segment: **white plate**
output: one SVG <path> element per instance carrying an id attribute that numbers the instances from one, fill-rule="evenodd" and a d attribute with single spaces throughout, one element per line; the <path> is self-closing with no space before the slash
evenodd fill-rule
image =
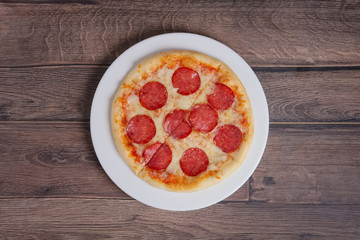
<path id="1" fill-rule="evenodd" d="M 96 154 L 103 168 L 112 181 L 127 194 L 137 200 L 152 207 L 169 210 L 194 210 L 212 205 L 226 198 L 240 188 L 247 180 L 256 168 L 261 158 L 265 148 L 268 134 L 269 120 L 267 102 L 262 88 L 258 79 L 247 63 L 235 52 L 224 44 L 210 38 L 199 35 L 186 33 L 170 33 L 152 37 L 138 43 L 127 50 L 114 61 L 105 73 L 100 82 L 95 93 L 91 109 L 90 124 L 92 140 Z M 123 79 L 131 69 L 144 59 L 159 52 L 173 49 L 198 51 L 223 61 L 239 76 L 249 95 L 253 110 L 255 125 L 253 142 L 246 159 L 237 171 L 226 179 L 214 186 L 207 189 L 192 193 L 177 193 L 155 188 L 139 178 L 133 173 L 117 152 L 112 136 L 110 116 L 113 98 Z"/>

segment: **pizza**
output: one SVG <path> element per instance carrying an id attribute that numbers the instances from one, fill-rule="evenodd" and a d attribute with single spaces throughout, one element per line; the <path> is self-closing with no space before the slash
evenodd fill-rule
<path id="1" fill-rule="evenodd" d="M 117 92 L 113 101 L 111 117 L 113 135 L 116 146 L 122 158 L 136 175 L 155 187 L 171 191 L 184 192 L 198 191 L 216 184 L 232 174 L 243 162 L 251 145 L 254 129 L 254 124 L 251 104 L 245 89 L 236 74 L 223 62 L 201 53 L 189 51 L 178 51 L 174 50 L 157 54 L 144 60 L 128 73 Z"/>

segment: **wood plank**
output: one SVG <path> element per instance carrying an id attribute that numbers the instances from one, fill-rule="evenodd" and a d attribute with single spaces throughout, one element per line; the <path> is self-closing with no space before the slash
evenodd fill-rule
<path id="1" fill-rule="evenodd" d="M 360 130 L 359 125 L 334 126 L 330 125 L 319 126 L 315 125 L 271 125 L 268 143 L 263 159 L 252 177 L 250 187 L 251 201 L 262 201 L 288 203 L 312 203 L 351 204 L 360 202 L 360 192 L 356 191 L 360 173 L 360 161 L 358 153 L 360 146 Z M 91 197 L 131 199 L 111 182 L 101 168 L 93 151 L 91 143 L 88 124 L 74 123 L 62 124 L 40 123 L 2 123 L 0 127 L 2 133 L 0 137 L 1 149 L 6 149 L 1 152 L 0 173 L 0 197 L 37 197 L 41 196 L 62 197 Z M 245 201 L 249 200 L 248 191 L 248 185 L 244 185 L 241 189 L 224 201 Z M 13 173 L 11 178 L 7 177 L 9 172 Z"/>
<path id="2" fill-rule="evenodd" d="M 265 70 L 255 71 L 264 89 L 268 104 L 270 117 L 270 121 L 281 122 L 359 122 L 360 118 L 360 86 L 359 82 L 360 76 L 360 70 L 336 70 L 318 69 L 314 71 L 302 70 L 298 71 L 293 69 L 283 71 L 282 69 L 263 69 Z"/>
<path id="3" fill-rule="evenodd" d="M 96 87 L 107 67 L 103 66 L 60 66 L 58 67 L 45 67 L 0 69 L 0 120 L 56 120 L 60 121 L 68 120 L 89 121 L 91 103 Z M 328 70 L 320 69 L 316 71 L 297 71 L 293 69 L 256 69 L 256 73 L 263 86 L 269 106 L 270 120 L 276 122 L 360 122 L 360 99 L 359 95 L 360 89 L 359 81 L 360 75 L 360 70 Z"/>
<path id="4" fill-rule="evenodd" d="M 260 164 L 252 176 L 250 183 L 250 200 L 257 201 L 263 201 L 273 203 L 329 203 L 356 204 L 360 202 L 359 181 L 360 183 L 360 157 L 359 153 L 360 145 L 360 125 L 326 125 L 321 126 L 317 125 L 307 125 L 303 126 L 289 125 L 271 125 L 269 138 L 265 153 Z"/>
<path id="5" fill-rule="evenodd" d="M 80 198 L 84 197 L 101 198 L 110 198 L 133 199 L 123 192 L 109 179 L 99 163 L 94 152 L 89 131 L 89 124 L 85 123 L 70 123 L 66 124 L 56 123 L 38 123 L 20 123 L 16 124 L 6 123 L 0 124 L 0 198 L 5 197 L 42 197 L 46 196 L 57 197 L 69 197 Z M 248 200 L 248 183 L 227 199 L 227 201 L 244 201 Z"/>
<path id="6" fill-rule="evenodd" d="M 129 239 L 166 239 L 170 238 L 179 239 L 199 238 L 204 239 L 226 239 L 230 238 L 243 239 L 335 239 L 357 239 L 360 234 L 359 226 L 360 218 L 360 205 L 302 205 L 239 203 L 217 204 L 207 208 L 188 212 L 172 212 L 155 209 L 144 205 L 136 201 L 108 199 L 52 199 L 43 198 L 39 199 L 0 199 L 0 212 L 2 220 L 0 226 L 2 230 L 0 236 L 18 238 L 28 237 L 32 239 L 97 239 L 101 238 L 112 239 L 124 238 Z"/>
<path id="7" fill-rule="evenodd" d="M 0 190 L 1 197 L 63 196 L 70 196 L 74 195 L 78 196 L 97 197 L 117 197 L 127 199 L 130 198 L 115 186 L 102 169 L 93 150 L 90 135 L 89 124 L 76 124 L 78 123 L 64 125 L 47 123 L 30 123 L 26 124 L 0 124 L 1 131 L 0 140 L 1 151 L 0 172 L 1 179 Z"/>
<path id="8" fill-rule="evenodd" d="M 219 40 L 233 49 L 253 66 L 298 65 L 308 66 L 319 65 L 360 65 L 360 3 L 356 1 L 308 1 L 305 3 L 293 0 L 284 2 L 256 0 L 258 1 L 236 2 L 231 1 L 221 2 L 198 2 L 166 1 L 162 0 L 157 2 L 121 1 L 111 1 L 103 2 L 87 1 L 80 5 L 78 1 L 67 1 L 63 4 L 49 1 L 35 1 L 42 4 L 29 4 L 25 1 L 14 1 L 20 3 L 0 3 L 0 14 L 2 18 L 0 25 L 1 34 L 0 43 L 0 66 L 71 64 L 108 64 L 129 47 L 142 40 L 155 35 L 172 32 L 188 32 L 201 34 Z"/>
<path id="9" fill-rule="evenodd" d="M 77 66 L 73 67 L 51 67 L 29 68 L 0 69 L 0 79 L 1 83 L 0 92 L 0 120 L 67 120 L 88 121 L 90 116 L 91 103 L 98 83 L 107 68 L 95 66 Z"/>

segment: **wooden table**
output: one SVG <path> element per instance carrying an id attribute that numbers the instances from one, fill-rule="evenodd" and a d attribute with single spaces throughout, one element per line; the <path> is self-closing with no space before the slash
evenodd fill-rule
<path id="1" fill-rule="evenodd" d="M 356 1 L 267 1 L 225 2 L 141 1 L 105 2 L 94 0 L 22 1 L 17 0 L 0 2 L 0 235 L 0 239 L 143 239 L 187 238 L 276 239 L 360 239 L 360 3 Z M 149 37 L 167 32 L 189 32 L 209 36 L 231 47 L 251 65 L 261 82 L 268 100 L 271 121 L 268 143 L 260 165 L 246 184 L 234 194 L 220 203 L 200 210 L 185 212 L 170 212 L 149 207 L 131 198 L 115 186 L 102 169 L 94 152 L 89 131 L 89 118 L 91 102 L 98 83 L 110 63 L 120 54 L 134 44 Z"/>

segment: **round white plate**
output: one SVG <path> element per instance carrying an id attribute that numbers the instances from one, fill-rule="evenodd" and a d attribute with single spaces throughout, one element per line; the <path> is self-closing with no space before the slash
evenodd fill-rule
<path id="1" fill-rule="evenodd" d="M 247 180 L 255 170 L 262 156 L 267 142 L 269 122 L 268 108 L 264 93 L 259 81 L 250 67 L 238 54 L 224 44 L 210 38 L 199 35 L 186 33 L 170 33 L 149 38 L 138 43 L 127 50 L 114 61 L 105 73 L 100 82 L 95 93 L 91 109 L 90 124 L 93 145 L 98 158 L 103 168 L 107 174 L 117 186 L 130 196 L 147 205 L 161 209 L 182 211 L 198 209 L 212 205 L 226 198 L 240 188 Z M 110 116 L 114 96 L 120 85 L 122 80 L 133 67 L 143 60 L 160 51 L 175 50 L 190 50 L 203 53 L 225 62 L 240 78 L 248 93 L 253 109 L 255 125 L 253 142 L 246 159 L 236 172 L 223 181 L 210 188 L 191 193 L 181 193 L 171 192 L 153 187 L 135 175 L 119 155 L 113 141 Z"/>

